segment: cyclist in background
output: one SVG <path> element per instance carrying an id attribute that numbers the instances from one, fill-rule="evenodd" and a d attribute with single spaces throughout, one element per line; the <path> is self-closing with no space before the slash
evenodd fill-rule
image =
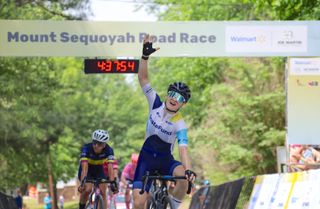
<path id="1" fill-rule="evenodd" d="M 131 188 L 128 186 L 133 183 L 134 176 L 137 164 L 139 154 L 132 154 L 131 157 L 131 162 L 125 165 L 125 166 L 122 172 L 121 177 L 122 186 L 125 190 L 125 197 L 126 209 L 130 209 L 130 205 L 131 197 L 130 192 Z"/>
<path id="2" fill-rule="evenodd" d="M 78 189 L 79 192 L 81 192 L 79 203 L 79 209 L 84 209 L 89 195 L 92 189 L 93 185 L 92 183 L 86 183 L 85 184 L 86 180 L 101 179 L 108 179 L 104 172 L 103 167 L 105 161 L 109 162 L 108 167 L 109 180 L 113 181 L 110 186 L 112 191 L 116 193 L 118 191 L 116 182 L 115 181 L 114 173 L 112 168 L 112 164 L 114 161 L 114 154 L 113 150 L 107 143 L 109 140 L 109 135 L 107 131 L 103 130 L 95 130 L 92 135 L 92 143 L 85 144 L 82 148 L 80 158 L 80 163 L 79 168 L 78 177 L 81 183 Z M 103 199 L 105 207 L 107 208 L 107 201 L 105 192 L 107 187 L 106 183 L 99 184 L 99 186 Z"/>
<path id="3" fill-rule="evenodd" d="M 169 85 L 164 103 L 161 101 L 159 96 L 149 83 L 148 72 L 148 60 L 150 55 L 160 48 L 152 48 L 152 41 L 150 36 L 146 35 L 144 39 L 142 57 L 139 68 L 138 76 L 140 85 L 147 99 L 149 106 L 149 113 L 146 130 L 146 138 L 144 143 L 140 152 L 133 185 L 134 209 L 143 209 L 147 198 L 147 193 L 141 194 L 139 193 L 142 187 L 142 178 L 148 170 L 151 173 L 157 170 L 161 175 L 186 176 L 188 181 L 195 181 L 196 174 L 191 169 L 191 163 L 188 154 L 187 144 L 188 146 L 187 127 L 179 111 L 189 100 L 191 96 L 191 92 L 189 88 L 185 83 L 179 82 L 175 82 Z M 186 193 L 187 189 L 187 180 L 178 180 L 172 194 L 173 203 L 175 208 L 178 208 Z M 179 153 L 181 162 L 175 160 L 172 154 L 173 148 L 177 138 L 179 149 Z M 148 181 L 145 191 L 149 192 L 151 181 Z"/>
<path id="4" fill-rule="evenodd" d="M 113 208 L 112 205 L 114 206 L 114 209 L 116 209 L 116 195 L 118 194 L 114 194 L 111 190 L 111 187 L 109 185 L 107 195 L 108 195 L 110 204 L 110 208 Z M 115 180 L 117 183 L 118 186 L 118 179 L 119 171 L 118 173 L 119 166 L 118 161 L 115 157 L 113 164 L 112 162 L 112 166 L 114 174 Z M 109 178 L 108 165 L 109 165 L 108 161 L 106 161 L 103 166 L 105 175 Z"/>

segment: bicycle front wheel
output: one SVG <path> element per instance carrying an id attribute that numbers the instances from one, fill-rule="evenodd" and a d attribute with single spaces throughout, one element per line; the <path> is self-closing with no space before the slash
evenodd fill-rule
<path id="1" fill-rule="evenodd" d="M 175 209 L 173 204 L 173 200 L 169 197 L 167 196 L 163 198 L 162 203 L 162 209 Z"/>
<path id="2" fill-rule="evenodd" d="M 105 209 L 103 199 L 101 195 L 98 195 L 96 198 L 94 206 L 94 209 Z"/>
<path id="3" fill-rule="evenodd" d="M 147 208 L 145 209 L 157 209 L 156 206 L 156 204 L 154 200 L 152 199 L 154 198 L 150 199 L 147 201 Z"/>
<path id="4" fill-rule="evenodd" d="M 94 207 L 92 206 L 94 205 L 88 202 L 86 205 L 85 209 L 93 209 Z"/>

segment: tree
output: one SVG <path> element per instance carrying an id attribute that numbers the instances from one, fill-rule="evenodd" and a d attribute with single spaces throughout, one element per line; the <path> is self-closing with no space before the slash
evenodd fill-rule
<path id="1" fill-rule="evenodd" d="M 194 59 L 180 58 L 178 59 L 158 59 L 152 62 L 150 69 L 153 69 L 153 84 L 157 87 L 168 85 L 172 80 L 183 80 L 191 86 L 192 94 L 191 100 L 184 111 L 189 116 L 185 119 L 190 123 L 192 128 L 189 132 L 193 159 L 197 159 L 194 163 L 196 168 L 209 176 L 213 177 L 216 183 L 245 175 L 254 175 L 275 172 L 275 146 L 284 144 L 285 131 L 284 58 L 241 58 L 237 59 L 215 58 L 198 58 Z M 171 21 L 183 21 L 242 20 L 308 20 L 319 19 L 319 1 L 268 1 L 246 0 L 240 1 L 228 0 L 223 2 L 215 0 L 195 0 L 187 1 L 165 0 L 156 0 L 146 4 L 149 11 L 158 11 L 160 20 Z M 214 157 L 211 165 L 206 166 L 201 162 L 208 162 L 210 157 Z M 210 156 L 206 156 L 206 148 L 211 150 Z"/>

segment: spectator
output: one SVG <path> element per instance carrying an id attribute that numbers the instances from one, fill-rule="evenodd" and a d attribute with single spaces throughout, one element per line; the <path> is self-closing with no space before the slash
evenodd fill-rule
<path id="1" fill-rule="evenodd" d="M 15 199 L 17 207 L 19 208 L 17 209 L 22 209 L 23 205 L 23 200 L 20 189 L 17 190 L 17 195 Z"/>
<path id="2" fill-rule="evenodd" d="M 320 162 L 320 152 L 316 150 L 313 146 L 305 145 L 290 145 L 290 157 L 291 171 L 297 171 L 308 170 L 314 168 L 315 164 Z"/>
<path id="3" fill-rule="evenodd" d="M 52 201 L 51 197 L 49 193 L 46 193 L 46 195 L 43 200 L 44 202 L 44 208 L 47 209 L 52 209 Z"/>
<path id="4" fill-rule="evenodd" d="M 63 209 L 64 207 L 64 199 L 63 195 L 60 195 L 59 199 L 60 209 Z"/>

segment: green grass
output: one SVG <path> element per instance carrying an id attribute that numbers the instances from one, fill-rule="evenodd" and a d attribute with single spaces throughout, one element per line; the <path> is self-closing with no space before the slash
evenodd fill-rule
<path id="1" fill-rule="evenodd" d="M 24 198 L 23 202 L 27 205 L 27 209 L 44 209 L 44 204 L 38 204 L 36 199 L 28 199 Z M 68 202 L 66 202 L 64 206 L 64 209 L 78 209 L 78 200 L 74 201 Z"/>

